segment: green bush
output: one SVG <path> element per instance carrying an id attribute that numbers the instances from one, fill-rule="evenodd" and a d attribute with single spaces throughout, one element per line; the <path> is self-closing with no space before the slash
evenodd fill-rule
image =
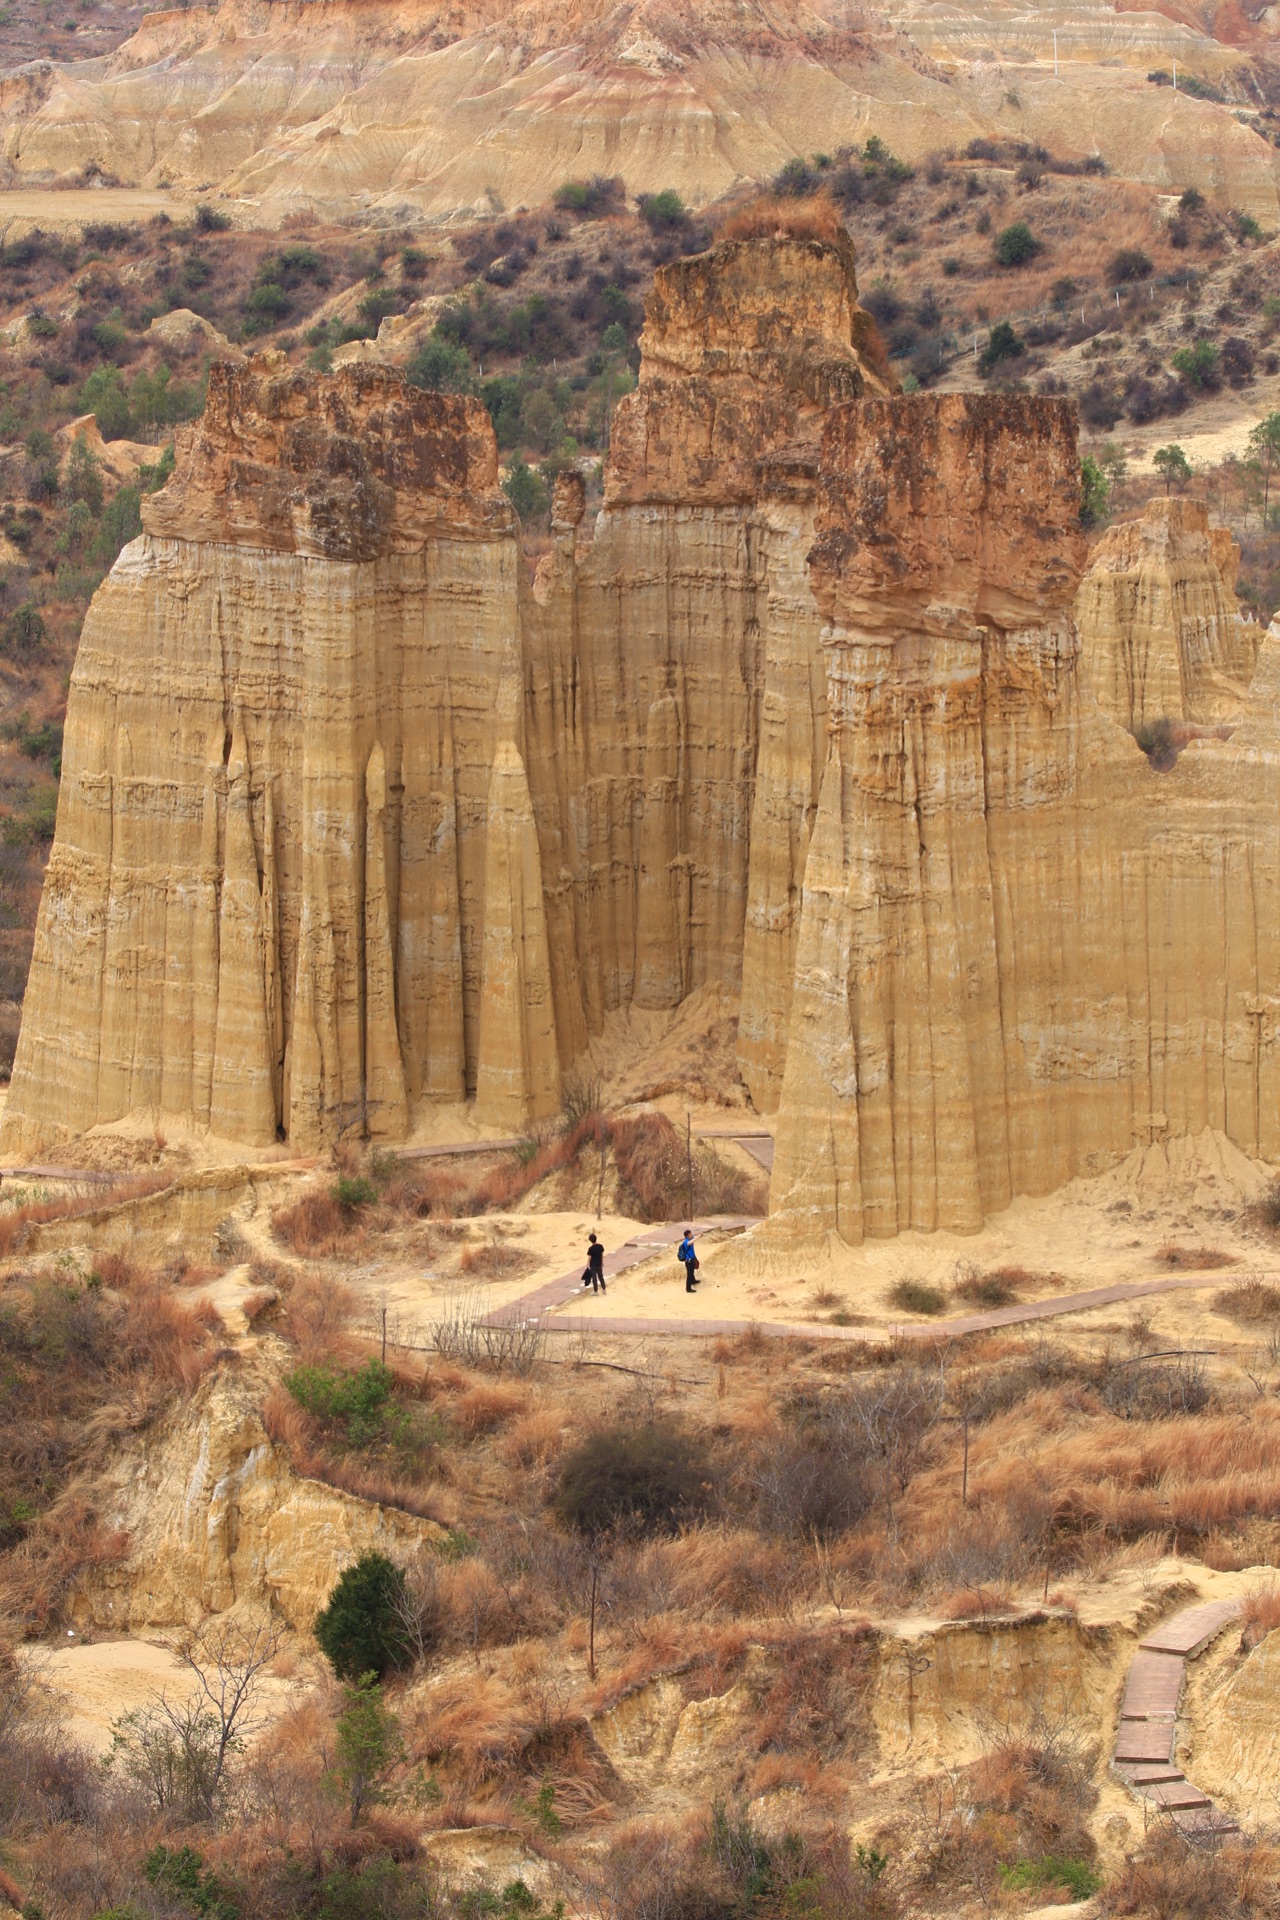
<path id="1" fill-rule="evenodd" d="M 119 489 L 103 511 L 97 533 L 89 550 L 90 563 L 108 572 L 124 546 L 141 534 L 140 493 L 137 487 L 124 486 Z"/>
<path id="2" fill-rule="evenodd" d="M 341 1426 L 346 1443 L 354 1447 L 368 1446 L 386 1437 L 393 1409 L 393 1375 L 383 1363 L 371 1358 L 358 1370 L 343 1370 L 322 1366 L 299 1366 L 284 1377 L 284 1386 L 296 1402 L 315 1417 Z"/>
<path id="3" fill-rule="evenodd" d="M 84 503 L 95 517 L 102 511 L 104 492 L 100 461 L 90 450 L 82 433 L 76 439 L 68 455 L 61 478 L 61 491 L 66 501 Z"/>
<path id="4" fill-rule="evenodd" d="M 1152 261 L 1143 250 L 1135 248 L 1126 248 L 1116 251 L 1108 264 L 1106 276 L 1108 284 L 1113 287 L 1149 278 L 1154 270 Z"/>
<path id="5" fill-rule="evenodd" d="M 1190 347 L 1177 350 L 1172 356 L 1172 365 L 1186 385 L 1198 391 L 1215 391 L 1221 384 L 1221 355 L 1218 347 L 1208 340 L 1201 338 Z"/>
<path id="6" fill-rule="evenodd" d="M 1025 343 L 1016 333 L 1010 322 L 1001 320 L 991 329 L 987 345 L 979 358 L 978 365 L 980 373 L 988 373 L 1002 360 L 1020 357 L 1026 350 Z"/>
<path id="7" fill-rule="evenodd" d="M 8 618 L 0 635 L 0 652 L 9 658 L 26 661 L 43 651 L 48 643 L 48 631 L 41 615 L 32 601 L 28 600 L 20 604 Z"/>
<path id="8" fill-rule="evenodd" d="M 476 370 L 465 348 L 450 340 L 436 329 L 418 348 L 407 363 L 406 376 L 411 384 L 425 390 L 454 394 L 473 394 L 477 386 Z"/>
<path id="9" fill-rule="evenodd" d="M 563 1462 L 555 1504 L 562 1521 L 587 1537 L 597 1537 L 615 1529 L 653 1534 L 676 1531 L 687 1520 L 707 1511 L 713 1503 L 710 1463 L 700 1440 L 672 1421 L 656 1420 L 642 1426 L 605 1428 L 583 1440 Z"/>
<path id="10" fill-rule="evenodd" d="M 205 203 L 199 203 L 195 209 L 194 224 L 197 230 L 203 232 L 219 232 L 228 230 L 232 224 L 230 217 Z"/>
<path id="11" fill-rule="evenodd" d="M 557 209 L 592 217 L 617 210 L 623 202 L 624 183 L 621 177 L 594 175 L 588 180 L 574 180 L 564 183 L 554 194 L 554 204 Z"/>
<path id="12" fill-rule="evenodd" d="M 83 383 L 78 398 L 78 408 L 81 413 L 93 413 L 104 441 L 129 437 L 132 428 L 132 418 L 128 398 L 120 371 L 113 367 L 101 366 L 94 369 Z"/>
<path id="13" fill-rule="evenodd" d="M 640 216 L 653 231 L 670 231 L 684 228 L 689 222 L 689 215 L 679 194 L 673 189 L 665 189 L 653 194 L 643 194 L 638 197 L 637 205 Z"/>
<path id="14" fill-rule="evenodd" d="M 338 1678 L 355 1683 L 371 1673 L 379 1678 L 406 1661 L 409 1649 L 403 1615 L 408 1607 L 404 1572 L 380 1552 L 368 1552 L 344 1571 L 315 1623 L 315 1637 Z"/>
<path id="15" fill-rule="evenodd" d="M 1089 527 L 1101 526 L 1108 517 L 1110 508 L 1111 486 L 1106 474 L 1095 457 L 1086 454 L 1081 461 L 1081 494 L 1080 517 L 1082 525 Z"/>
<path id="16" fill-rule="evenodd" d="M 46 844 L 53 839 L 56 825 L 57 791 L 46 791 L 33 797 L 21 812 L 5 818 L 0 838 L 7 848 L 31 848 Z"/>
<path id="17" fill-rule="evenodd" d="M 529 467 L 522 458 L 516 458 L 502 482 L 502 487 L 521 521 L 527 522 L 545 515 L 549 508 L 549 495 L 546 483 L 537 469 Z"/>
<path id="18" fill-rule="evenodd" d="M 174 1850 L 163 1844 L 152 1849 L 144 1859 L 143 1866 L 147 1881 L 162 1894 L 176 1898 L 204 1920 L 239 1920 L 240 1906 L 234 1894 L 212 1869 L 206 1871 L 202 1856 L 188 1844 Z"/>
<path id="19" fill-rule="evenodd" d="M 339 1176 L 331 1190 L 331 1196 L 339 1205 L 347 1209 L 355 1209 L 376 1203 L 378 1197 L 376 1188 L 370 1180 L 363 1176 L 344 1175 Z"/>
<path id="20" fill-rule="evenodd" d="M 1007 1889 L 1021 1891 L 1061 1887 L 1070 1892 L 1075 1900 L 1085 1900 L 1097 1892 L 1102 1883 L 1102 1876 L 1090 1862 L 1079 1858 L 1047 1855 L 1036 1861 L 1021 1861 L 1000 1867 L 1001 1879 Z"/>
<path id="21" fill-rule="evenodd" d="M 996 237 L 994 244 L 995 258 L 1000 266 L 1012 268 L 1027 264 L 1043 249 L 1026 221 L 1017 221 L 1002 230 Z"/>

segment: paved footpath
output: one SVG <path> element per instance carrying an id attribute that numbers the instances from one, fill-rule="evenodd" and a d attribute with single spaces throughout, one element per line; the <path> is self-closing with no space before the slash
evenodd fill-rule
<path id="1" fill-rule="evenodd" d="M 1176 1718 L 1188 1660 L 1194 1659 L 1240 1616 L 1241 1600 L 1229 1599 L 1184 1609 L 1144 1638 L 1134 1655 L 1122 1704 L 1113 1761 L 1114 1771 L 1133 1792 L 1164 1813 L 1189 1840 L 1211 1841 L 1239 1831 L 1235 1820 L 1188 1780 L 1176 1763 Z"/>
<path id="2" fill-rule="evenodd" d="M 492 1311 L 488 1321 L 494 1326 L 540 1321 L 547 1332 L 680 1332 L 718 1338 L 755 1331 L 773 1340 L 953 1340 L 971 1332 L 990 1332 L 1068 1313 L 1082 1313 L 1195 1286 L 1223 1286 L 1222 1273 L 1170 1273 L 1158 1281 L 1128 1281 L 1078 1294 L 1055 1294 L 1011 1308 L 997 1308 L 944 1321 L 908 1321 L 875 1327 L 833 1327 L 830 1321 L 770 1321 L 755 1319 L 699 1319 L 692 1301 L 689 1314 L 648 1317 L 610 1313 L 607 1294 L 594 1296 L 581 1282 L 581 1266 Z M 653 1227 L 604 1257 L 604 1276 L 610 1277 L 672 1248 L 681 1235 L 682 1227 Z M 753 1219 L 706 1219 L 695 1222 L 695 1233 L 738 1233 L 757 1224 Z M 594 1313 L 557 1313 L 557 1308 L 584 1295 L 600 1305 Z"/>
<path id="3" fill-rule="evenodd" d="M 586 1263 L 585 1244 L 582 1264 L 514 1300 L 504 1304 L 487 1316 L 485 1325 L 524 1324 L 540 1320 L 570 1299 L 584 1293 L 599 1300 L 581 1280 Z M 673 1248 L 683 1236 L 684 1226 L 655 1225 L 630 1239 L 612 1253 L 606 1253 L 603 1264 L 607 1284 L 608 1279 Z M 547 1322 L 548 1330 L 570 1330 L 580 1325 L 611 1331 L 646 1331 L 650 1323 L 592 1318 L 580 1320 L 559 1315 Z M 757 1216 L 719 1216 L 691 1222 L 696 1237 L 712 1231 L 739 1232 L 757 1223 Z M 688 1323 L 672 1321 L 669 1325 L 688 1332 Z"/>
<path id="4" fill-rule="evenodd" d="M 1165 1292 L 1225 1284 L 1222 1270 L 1123 1283 L 1074 1294 L 1058 1294 L 1036 1301 L 956 1318 L 865 1327 L 846 1327 L 820 1321 L 792 1322 L 698 1318 L 692 1301 L 690 1316 L 647 1317 L 614 1315 L 603 1300 L 582 1287 L 580 1267 L 495 1310 L 488 1318 L 491 1325 L 540 1321 L 545 1331 L 732 1337 L 750 1331 L 767 1337 L 870 1341 L 899 1338 L 934 1342 L 1089 1310 Z M 607 1277 L 650 1259 L 674 1245 L 683 1233 L 679 1227 L 655 1227 L 631 1240 L 604 1261 Z M 695 1233 L 743 1230 L 757 1220 L 716 1218 L 695 1223 Z M 564 1302 L 587 1295 L 600 1309 L 583 1315 L 556 1312 Z"/>

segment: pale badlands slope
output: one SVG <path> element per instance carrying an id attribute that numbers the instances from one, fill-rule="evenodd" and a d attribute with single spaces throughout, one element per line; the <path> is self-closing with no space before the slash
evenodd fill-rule
<path id="1" fill-rule="evenodd" d="M 392 0 L 228 0 L 223 6 L 153 14 L 112 56 L 60 68 L 44 62 L 12 72 L 0 85 L 5 154 L 17 177 L 32 183 L 72 175 L 92 162 L 129 184 L 226 191 L 276 217 L 293 207 L 378 208 L 437 217 L 543 203 L 566 177 L 619 172 L 632 192 L 672 185 L 697 206 L 743 181 L 769 177 L 789 158 L 880 136 L 909 159 L 992 132 L 1038 141 L 1057 152 L 1100 153 L 1115 172 L 1173 192 L 1191 184 L 1268 222 L 1280 218 L 1275 150 L 1228 109 L 1148 84 L 1146 70 L 1172 60 L 1213 75 L 1238 57 L 1229 49 L 1155 13 L 1120 13 L 1103 6 L 1003 16 L 995 7 L 907 8 L 879 13 L 838 0 L 651 0 L 611 7 L 603 0 L 415 8 Z M 1056 26 L 1063 66 L 1055 79 L 1052 58 Z"/>

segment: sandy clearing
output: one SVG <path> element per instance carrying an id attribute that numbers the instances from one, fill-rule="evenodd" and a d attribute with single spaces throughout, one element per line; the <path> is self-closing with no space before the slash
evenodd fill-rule
<path id="1" fill-rule="evenodd" d="M 189 219 L 195 202 L 183 195 L 163 190 L 98 188 L 60 190 L 20 189 L 0 191 L 0 234 L 7 240 L 36 226 L 59 231 L 81 231 L 85 224 L 115 222 L 140 223 L 164 212 L 176 221 Z"/>
<path id="2" fill-rule="evenodd" d="M 69 1635 L 63 1644 L 37 1656 L 44 1684 L 65 1708 L 67 1732 L 97 1755 L 110 1750 L 112 1723 L 128 1713 L 154 1703 L 162 1694 L 175 1703 L 186 1699 L 195 1686 L 195 1677 L 164 1639 L 73 1640 Z M 276 1720 L 314 1679 L 313 1662 L 304 1659 L 295 1678 L 265 1674 L 255 1700 L 254 1714 L 259 1726 Z"/>
<path id="3" fill-rule="evenodd" d="M 100 1755 L 111 1748 L 111 1722 L 148 1703 L 163 1692 L 176 1701 L 186 1698 L 195 1682 L 169 1646 L 159 1641 L 125 1640 L 86 1643 L 69 1639 L 49 1654 L 45 1673 L 50 1690 L 69 1707 L 67 1726 L 72 1736 Z"/>

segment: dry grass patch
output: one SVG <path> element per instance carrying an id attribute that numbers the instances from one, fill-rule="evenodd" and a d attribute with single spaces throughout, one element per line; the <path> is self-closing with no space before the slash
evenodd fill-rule
<path id="1" fill-rule="evenodd" d="M 1236 1264 L 1236 1257 L 1221 1250 L 1202 1245 L 1198 1247 L 1184 1247 L 1174 1243 L 1167 1243 L 1159 1249 L 1154 1257 L 1160 1265 L 1172 1271 L 1196 1271 L 1222 1269 Z"/>
<path id="2" fill-rule="evenodd" d="M 1211 1304 L 1214 1311 L 1245 1323 L 1263 1322 L 1280 1317 L 1280 1289 L 1255 1276 L 1242 1279 L 1230 1287 L 1222 1289 L 1213 1296 Z"/>
<path id="3" fill-rule="evenodd" d="M 458 1263 L 459 1270 L 473 1279 L 515 1278 L 533 1272 L 541 1263 L 537 1256 L 525 1249 L 498 1242 L 487 1242 L 482 1245 L 463 1248 Z"/>
<path id="4" fill-rule="evenodd" d="M 1250 1650 L 1270 1633 L 1280 1627 L 1280 1586 L 1271 1581 L 1253 1588 L 1245 1597 L 1241 1617 L 1244 1643 Z"/>
<path id="5" fill-rule="evenodd" d="M 550 1409 L 534 1410 L 510 1422 L 498 1445 L 499 1457 L 511 1466 L 526 1469 L 545 1466 L 557 1458 L 564 1444 L 567 1430 L 563 1414 Z"/>

